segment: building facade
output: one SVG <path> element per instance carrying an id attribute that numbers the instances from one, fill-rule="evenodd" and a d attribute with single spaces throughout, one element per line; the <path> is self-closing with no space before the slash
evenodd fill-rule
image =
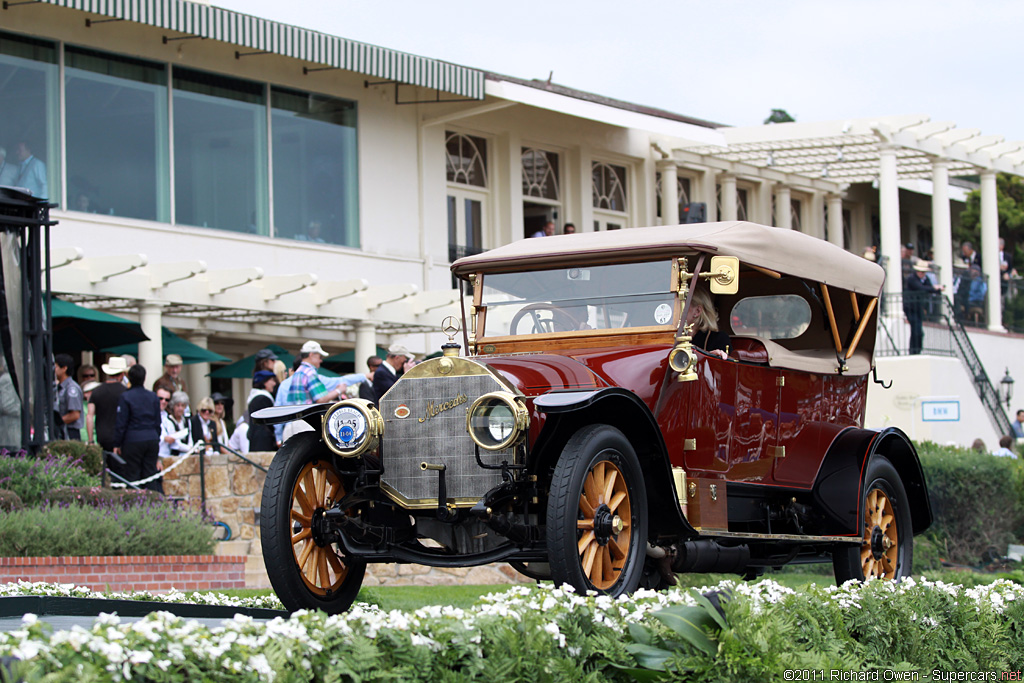
<path id="1" fill-rule="evenodd" d="M 889 289 L 900 289 L 898 245 L 914 241 L 922 258 L 931 248 L 946 277 L 952 277 L 951 231 L 966 196 L 948 177 L 981 175 L 983 194 L 983 253 L 995 249 L 994 172 L 1016 172 L 1019 148 L 922 117 L 732 128 L 535 81 L 527 81 L 388 50 L 182 0 L 43 0 L 5 5 L 0 16 L 0 144 L 18 177 L 0 174 L 0 183 L 27 186 L 53 200 L 53 292 L 81 303 L 138 319 L 153 341 L 164 327 L 230 358 L 240 358 L 271 342 L 295 350 L 304 339 L 317 339 L 331 352 L 353 349 L 357 366 L 378 347 L 399 341 L 418 353 L 432 353 L 444 339 L 437 333 L 441 319 L 459 308 L 448 265 L 460 256 L 528 237 L 553 220 L 559 233 L 571 222 L 580 232 L 679 223 L 701 203 L 709 221 L 743 219 L 803 231 L 859 252 L 874 244 L 889 258 Z M 192 366 L 189 380 L 196 399 L 209 392 L 208 365 Z M 162 364 L 160 342 L 140 344 L 140 361 L 155 368 Z M 998 306 L 987 320 L 998 327 Z M 246 395 L 243 381 L 232 393 Z"/>

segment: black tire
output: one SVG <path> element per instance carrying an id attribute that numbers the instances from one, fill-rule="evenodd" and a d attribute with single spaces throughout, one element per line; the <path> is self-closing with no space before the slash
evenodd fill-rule
<path id="1" fill-rule="evenodd" d="M 647 501 L 642 472 L 634 450 L 620 430 L 604 425 L 591 425 L 581 429 L 572 436 L 563 451 L 553 473 L 547 509 L 547 545 L 552 578 L 557 586 L 565 582 L 581 592 L 591 590 L 614 596 L 632 592 L 636 589 L 643 574 L 647 543 Z M 611 490 L 611 496 L 607 501 L 604 490 Z"/>
<path id="2" fill-rule="evenodd" d="M 293 612 L 300 609 L 319 609 L 331 614 L 339 614 L 348 609 L 356 598 L 365 574 L 365 562 L 342 556 L 337 544 L 324 543 L 313 534 L 311 519 L 345 494 L 344 483 L 333 463 L 332 457 L 315 432 L 302 432 L 291 437 L 276 454 L 270 466 L 264 487 L 261 508 L 261 533 L 264 561 L 272 587 L 286 609 Z"/>
<path id="3" fill-rule="evenodd" d="M 906 492 L 898 473 L 889 460 L 880 456 L 873 456 L 869 462 L 866 474 L 861 505 L 862 541 L 860 545 L 837 548 L 833 553 L 833 562 L 835 578 L 838 586 L 850 579 L 862 581 L 868 578 L 879 578 L 898 581 L 911 575 L 913 560 L 913 537 L 911 519 Z"/>

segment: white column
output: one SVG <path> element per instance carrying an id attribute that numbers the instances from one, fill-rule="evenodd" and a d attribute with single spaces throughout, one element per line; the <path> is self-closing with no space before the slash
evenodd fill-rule
<path id="1" fill-rule="evenodd" d="M 154 302 L 146 302 L 139 307 L 139 320 L 142 330 L 150 340 L 139 343 L 138 363 L 146 369 L 146 388 L 151 387 L 153 382 L 163 374 L 162 325 L 162 310 L 163 304 Z"/>
<path id="2" fill-rule="evenodd" d="M 660 181 L 661 191 L 661 225 L 676 225 L 680 224 L 678 193 L 678 179 L 677 166 L 673 160 L 669 159 L 657 162 L 657 168 L 661 175 Z"/>
<path id="3" fill-rule="evenodd" d="M 775 191 L 775 225 L 780 228 L 787 229 L 792 229 L 792 208 L 791 191 L 789 187 L 782 184 L 777 184 Z"/>
<path id="4" fill-rule="evenodd" d="M 722 213 L 721 220 L 726 221 L 736 221 L 738 218 L 738 212 L 737 181 L 735 176 L 731 174 L 722 174 L 720 177 L 721 191 Z"/>
<path id="5" fill-rule="evenodd" d="M 944 160 L 934 160 L 933 165 L 932 224 L 932 233 L 934 256 L 934 262 L 940 268 L 939 279 L 940 283 L 945 289 L 944 294 L 951 298 L 953 294 L 953 255 L 951 225 L 951 214 L 948 189 L 949 181 L 948 162 Z"/>
<path id="6" fill-rule="evenodd" d="M 771 225 L 772 217 L 773 183 L 763 179 L 758 185 L 756 192 L 756 212 L 753 214 L 748 214 L 753 222 L 760 223 L 764 225 Z"/>
<path id="7" fill-rule="evenodd" d="M 998 218 L 996 172 L 991 170 L 981 172 L 981 237 L 980 252 L 983 271 L 988 281 L 988 291 L 986 305 L 986 315 L 989 330 L 1002 330 L 1001 311 L 1001 286 L 998 253 Z"/>
<path id="8" fill-rule="evenodd" d="M 709 169 L 702 174 L 702 200 L 706 205 L 706 222 L 714 222 L 719 221 L 717 207 L 717 177 L 718 173 L 713 169 Z"/>
<path id="9" fill-rule="evenodd" d="M 881 245 L 880 250 L 882 255 L 887 257 L 886 269 L 885 294 L 902 293 L 902 267 L 900 254 L 901 234 L 897 173 L 896 147 L 891 145 L 881 145 L 880 150 L 879 189 Z"/>
<path id="10" fill-rule="evenodd" d="M 187 372 L 186 380 L 188 385 L 188 391 L 194 410 L 200 400 L 211 395 L 211 382 L 209 377 L 210 363 L 194 363 L 184 367 Z M 189 335 L 188 340 L 204 349 L 208 348 L 209 332 L 204 330 L 195 332 Z"/>
<path id="11" fill-rule="evenodd" d="M 366 360 L 371 356 L 376 355 L 376 328 L 375 323 L 368 321 L 360 321 L 356 323 L 356 343 L 354 353 L 354 372 L 367 372 Z"/>
<path id="12" fill-rule="evenodd" d="M 843 210 L 842 196 L 835 194 L 829 194 L 827 198 L 827 211 L 828 241 L 833 244 L 842 248 L 846 248 L 844 241 Z"/>

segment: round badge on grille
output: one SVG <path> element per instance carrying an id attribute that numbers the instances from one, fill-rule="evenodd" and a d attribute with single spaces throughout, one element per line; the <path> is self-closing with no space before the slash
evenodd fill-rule
<path id="1" fill-rule="evenodd" d="M 402 419 L 407 418 L 410 414 L 410 410 L 406 404 L 401 404 L 395 408 L 394 414 L 397 418 Z"/>
<path id="2" fill-rule="evenodd" d="M 439 360 L 439 372 L 444 375 L 450 374 L 453 369 L 454 365 L 453 361 L 450 358 L 444 357 Z"/>

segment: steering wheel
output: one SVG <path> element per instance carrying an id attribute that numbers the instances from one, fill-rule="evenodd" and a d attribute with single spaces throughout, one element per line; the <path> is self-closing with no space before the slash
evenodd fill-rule
<path id="1" fill-rule="evenodd" d="M 538 303 L 525 306 L 514 315 L 510 324 L 510 334 L 532 334 L 549 333 L 579 330 L 584 325 L 565 309 L 550 304 Z M 518 326 L 527 314 L 531 317 L 533 327 L 531 331 L 518 331 Z"/>

